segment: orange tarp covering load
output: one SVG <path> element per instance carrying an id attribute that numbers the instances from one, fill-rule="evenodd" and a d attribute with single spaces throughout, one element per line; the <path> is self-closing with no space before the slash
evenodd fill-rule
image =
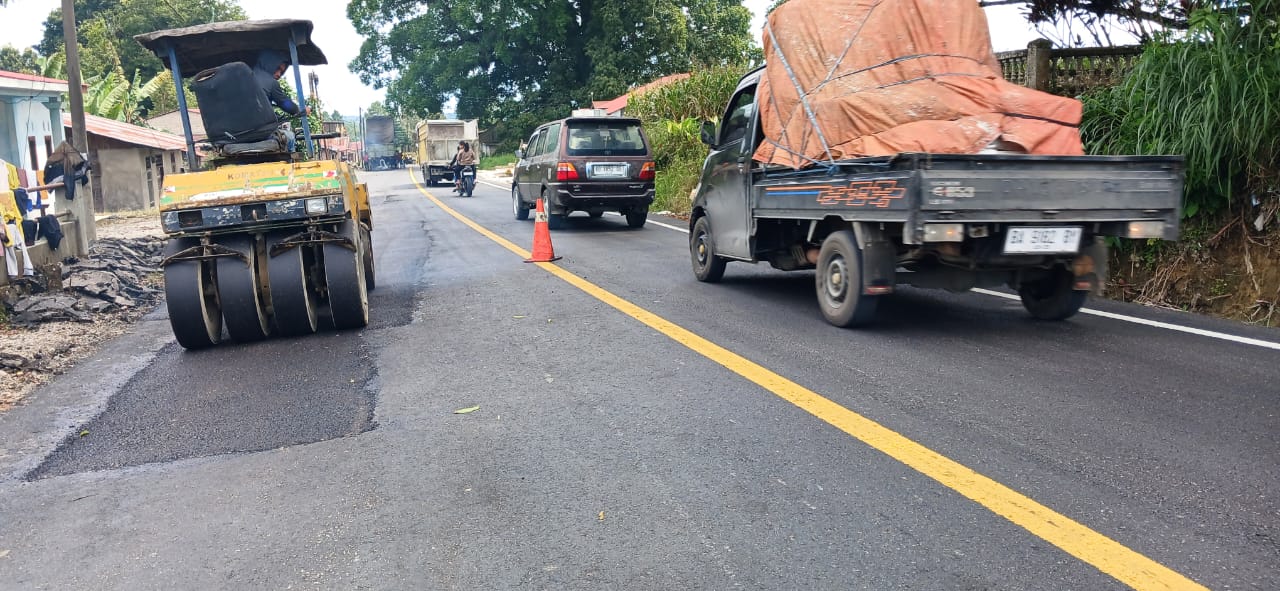
<path id="1" fill-rule="evenodd" d="M 816 161 L 897 154 L 903 152 L 978 153 L 999 136 L 1033 154 L 1076 155 L 1084 153 L 1077 127 L 1082 113 L 1079 101 L 1032 90 L 1005 81 L 991 47 L 985 14 L 976 0 L 790 0 L 771 13 L 762 37 L 767 65 L 758 92 L 765 139 L 753 157 L 758 161 L 800 168 Z"/>

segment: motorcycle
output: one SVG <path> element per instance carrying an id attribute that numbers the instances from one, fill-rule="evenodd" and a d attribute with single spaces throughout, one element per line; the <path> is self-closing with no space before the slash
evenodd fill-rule
<path id="1" fill-rule="evenodd" d="M 474 165 L 465 165 L 460 168 L 459 190 L 460 196 L 472 197 L 476 180 L 476 169 Z"/>

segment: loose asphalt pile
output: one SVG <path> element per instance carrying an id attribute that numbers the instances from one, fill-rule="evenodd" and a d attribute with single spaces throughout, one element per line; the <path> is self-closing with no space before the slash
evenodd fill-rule
<path id="1" fill-rule="evenodd" d="M 17 326 L 30 327 L 56 322 L 93 323 L 101 319 L 127 317 L 131 320 L 152 308 L 164 296 L 154 278 L 159 269 L 163 239 L 144 237 L 140 238 L 101 238 L 94 243 L 86 257 L 64 259 L 59 277 L 40 277 L 18 280 L 28 294 L 12 297 L 12 302 L 5 302 L 12 323 Z M 21 351 L 0 351 L 0 369 L 35 369 L 39 360 L 26 357 Z"/>

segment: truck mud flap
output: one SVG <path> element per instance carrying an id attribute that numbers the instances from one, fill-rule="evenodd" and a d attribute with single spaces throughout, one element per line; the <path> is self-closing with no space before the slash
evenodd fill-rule
<path id="1" fill-rule="evenodd" d="M 858 245 L 862 250 L 862 273 L 863 293 L 869 295 L 883 295 L 894 292 L 896 273 L 896 250 L 894 245 L 879 228 L 879 224 L 873 223 L 853 222 L 852 225 Z"/>

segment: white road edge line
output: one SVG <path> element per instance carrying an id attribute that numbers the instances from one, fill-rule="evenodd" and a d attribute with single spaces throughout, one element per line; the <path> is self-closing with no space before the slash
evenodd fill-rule
<path id="1" fill-rule="evenodd" d="M 1088 308 L 1081 308 L 1080 313 L 1116 320 L 1191 334 L 1276 350 L 1280 350 L 1280 343 L 1184 326 L 1114 313 Z M 975 287 L 972 292 L 1016 301 L 1020 301 L 1019 296 Z M 688 229 L 653 221 L 647 223 L 688 234 Z M 493 186 L 504 189 L 510 187 L 502 187 L 485 182 Z"/>
<path id="2" fill-rule="evenodd" d="M 1280 351 L 1280 343 L 1245 337 L 1146 319 L 1109 312 L 1087 308 L 1082 308 L 1080 312 L 1086 314 L 1153 327 L 1251 345 Z M 1020 296 L 975 287 L 974 292 L 1016 301 L 1020 301 Z"/>

